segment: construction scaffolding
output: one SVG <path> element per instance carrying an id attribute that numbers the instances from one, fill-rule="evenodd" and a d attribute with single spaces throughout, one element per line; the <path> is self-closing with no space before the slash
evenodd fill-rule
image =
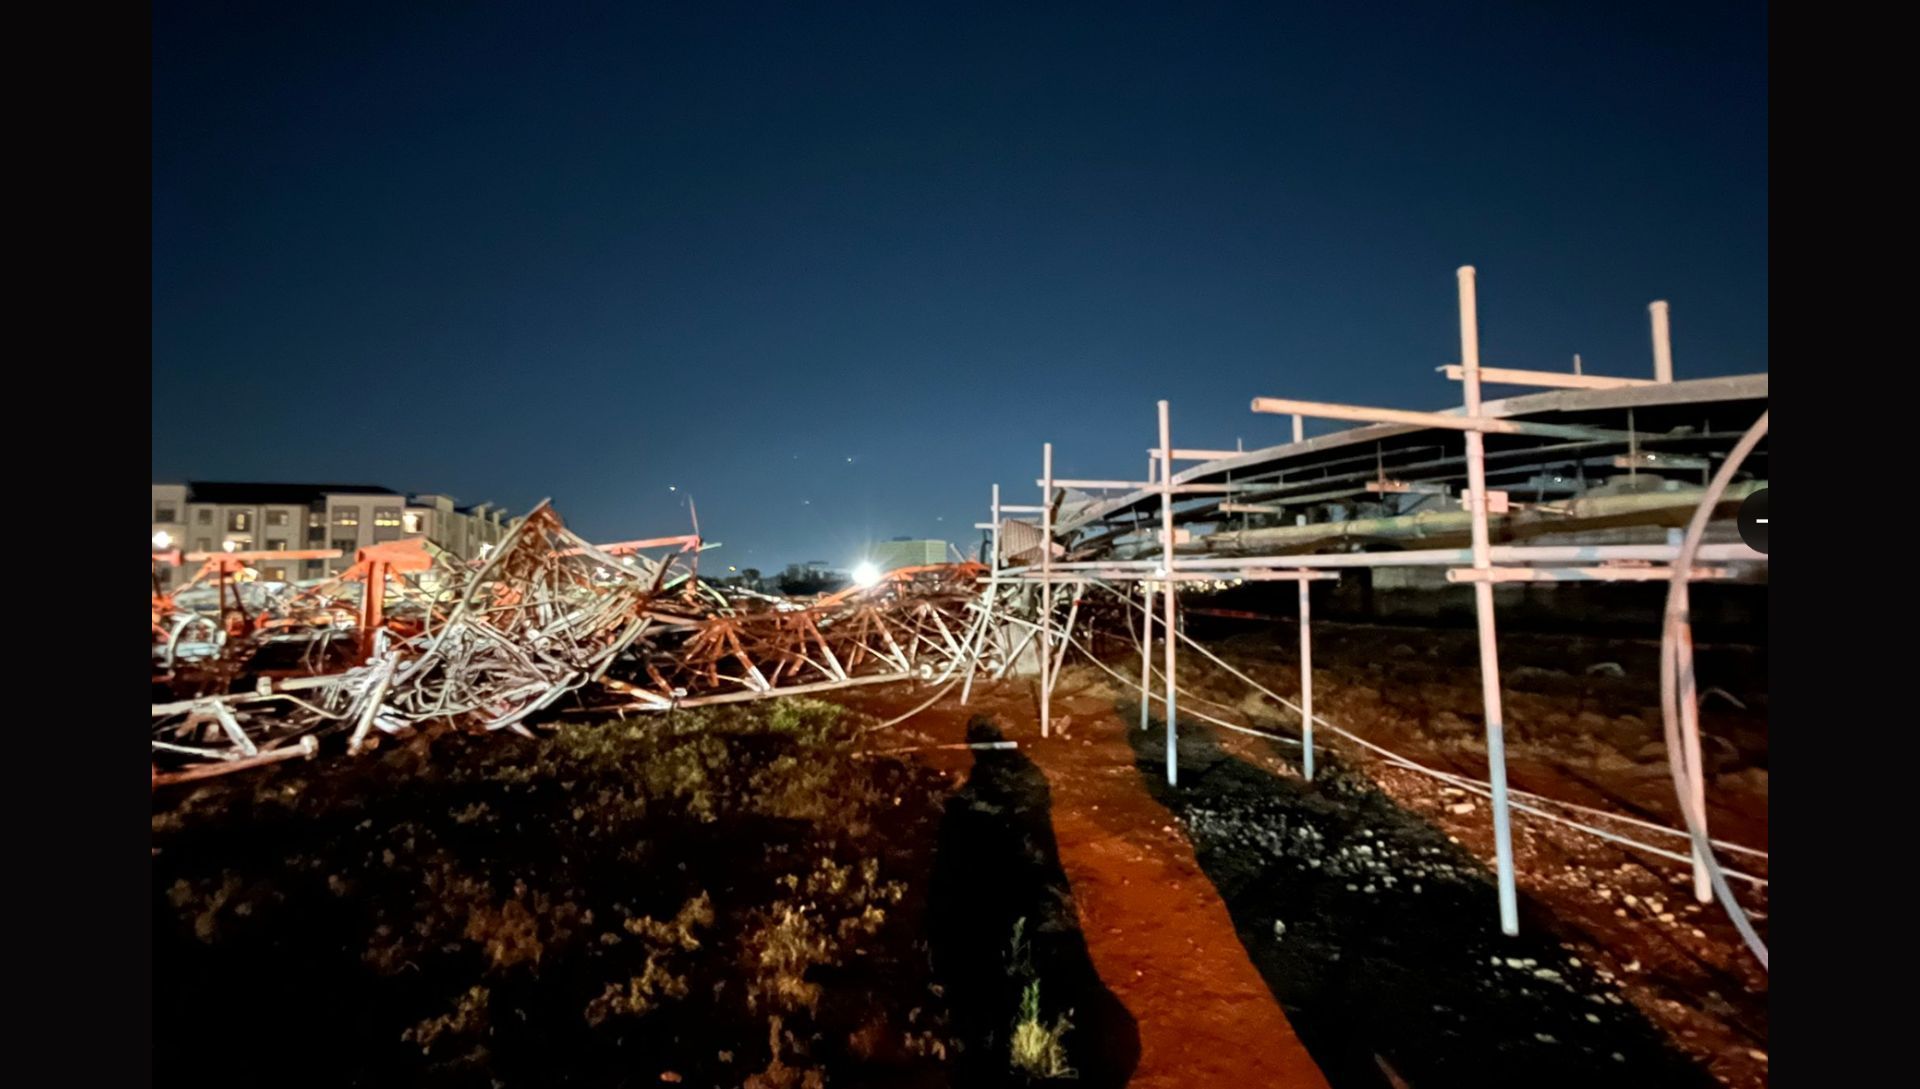
<path id="1" fill-rule="evenodd" d="M 1519 929 L 1496 632 L 1495 586 L 1507 583 L 1665 581 L 1671 587 L 1663 634 L 1663 700 L 1672 772 L 1690 846 L 1696 899 L 1721 900 L 1764 965 L 1766 949 L 1731 896 L 1708 835 L 1686 589 L 1692 582 L 1764 578 L 1766 556 L 1742 543 L 1730 526 L 1740 501 L 1764 487 L 1764 473 L 1743 467 L 1764 457 L 1766 374 L 1675 382 L 1667 303 L 1650 304 L 1654 378 L 1626 378 L 1574 373 L 1482 367 L 1474 268 L 1458 269 L 1460 362 L 1439 369 L 1464 392 L 1460 408 L 1435 412 L 1257 397 L 1252 411 L 1292 417 L 1292 442 L 1251 451 L 1176 448 L 1166 400 L 1157 404 L 1158 430 L 1145 481 L 1060 479 L 1053 474 L 1053 445 L 1043 445 L 1038 507 L 1004 507 L 993 488 L 994 557 L 989 586 L 1039 584 L 1039 610 L 1021 618 L 1038 630 L 1040 731 L 1047 734 L 1053 683 L 1073 636 L 1082 589 L 1107 589 L 1141 616 L 1141 730 L 1149 726 L 1156 593 L 1159 597 L 1167 782 L 1178 783 L 1176 648 L 1183 641 L 1207 654 L 1180 630 L 1178 599 L 1182 583 L 1269 580 L 1298 582 L 1300 681 L 1297 703 L 1266 693 L 1300 713 L 1303 775 L 1314 777 L 1315 724 L 1338 729 L 1313 713 L 1309 583 L 1356 571 L 1427 567 L 1473 589 L 1487 750 L 1500 925 L 1509 936 Z M 1487 402 L 1482 383 L 1548 388 L 1554 392 Z M 1303 424 L 1308 416 L 1363 425 L 1308 440 Z M 1061 622 L 1052 593 L 1062 584 L 1073 607 Z M 1005 516 L 1039 512 L 1039 530 Z M 1038 536 L 1016 552 L 1001 543 Z M 1739 428 L 1715 430 L 1713 414 Z M 1043 652 L 1059 639 L 1060 660 Z"/>

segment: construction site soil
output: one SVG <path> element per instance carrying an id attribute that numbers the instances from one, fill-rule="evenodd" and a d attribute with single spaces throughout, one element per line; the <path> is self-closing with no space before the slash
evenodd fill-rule
<path id="1" fill-rule="evenodd" d="M 1166 786 L 1164 722 L 1139 730 L 1138 655 L 1069 665 L 1055 688 L 1052 737 L 1040 739 L 1031 678 L 976 685 L 963 708 L 956 688 L 894 727 L 872 730 L 935 696 L 931 687 L 852 688 L 826 705 L 788 701 L 544 730 L 540 739 L 422 734 L 365 758 L 289 763 L 160 792 L 154 807 L 155 1069 L 159 1082 L 313 1084 L 810 1086 L 814 1085 L 1461 1086 L 1766 1084 L 1766 979 L 1718 906 L 1694 902 L 1688 867 L 1525 814 L 1515 814 L 1522 933 L 1498 932 L 1487 804 L 1469 791 L 1387 763 L 1323 729 L 1316 780 L 1300 777 L 1298 746 L 1181 716 L 1178 787 Z M 1655 641 L 1512 634 L 1502 641 L 1513 787 L 1679 827 L 1659 731 Z M 1477 779 L 1487 772 L 1471 631 L 1316 624 L 1316 709 L 1323 718 L 1417 762 Z M 1755 648 L 1697 647 L 1714 836 L 1766 849 L 1765 661 Z M 1255 731 L 1297 737 L 1298 717 L 1194 652 L 1181 652 L 1181 706 Z M 1293 626 L 1192 617 L 1208 648 L 1278 694 L 1298 691 Z M 1764 889 L 1736 881 L 1744 906 L 1766 930 Z M 1724 854 L 1725 865 L 1765 878 L 1764 858 Z M 1675 851 L 1684 841 L 1606 824 Z"/>

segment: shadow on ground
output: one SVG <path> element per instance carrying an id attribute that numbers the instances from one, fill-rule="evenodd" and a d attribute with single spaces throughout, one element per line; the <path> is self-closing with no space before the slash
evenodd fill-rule
<path id="1" fill-rule="evenodd" d="M 1672 1047 L 1629 1005 L 1558 944 L 1550 915 L 1523 899 L 1519 937 L 1499 933 L 1492 877 L 1475 858 L 1417 815 L 1398 807 L 1368 780 L 1323 757 L 1315 782 L 1280 776 L 1227 754 L 1200 728 L 1183 729 L 1178 746 L 1178 788 L 1167 785 L 1164 721 L 1147 730 L 1130 732 L 1137 766 L 1151 794 L 1179 818 L 1205 872 L 1227 905 L 1241 941 L 1314 1059 L 1335 1087 L 1392 1087 L 1385 1067 L 1415 1089 L 1455 1086 L 1713 1086 L 1713 1078 Z M 1121 708 L 1125 721 L 1137 721 L 1138 704 Z M 1293 765 L 1297 748 L 1276 752 Z"/>
<path id="2" fill-rule="evenodd" d="M 1071 1077 L 1034 1079 L 1093 1088 L 1125 1085 L 1139 1059 L 1139 1031 L 1130 1013 L 1099 979 L 1088 952 L 1052 831 L 1050 792 L 1042 771 L 1017 750 L 978 750 L 968 782 L 947 803 L 932 882 L 928 926 L 936 972 L 944 980 L 957 1031 L 970 1045 L 955 1067 L 957 1085 L 1022 1084 L 1011 1062 L 1010 1041 L 1025 993 L 1037 982 L 1041 1026 L 1054 1029 L 1063 1014 L 1071 1025 L 1061 1038 Z M 1000 742 L 1005 737 L 985 719 L 977 718 L 967 728 L 970 742 Z"/>

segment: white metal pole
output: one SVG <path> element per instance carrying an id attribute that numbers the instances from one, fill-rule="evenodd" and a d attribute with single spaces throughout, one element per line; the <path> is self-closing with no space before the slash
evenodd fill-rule
<path id="1" fill-rule="evenodd" d="M 1309 579 L 1302 577 L 1298 584 L 1300 659 L 1300 702 L 1302 721 L 1303 767 L 1306 780 L 1312 781 L 1314 776 L 1312 660 L 1311 653 Z"/>
<path id="2" fill-rule="evenodd" d="M 1304 417 L 1300 414 L 1292 414 L 1292 442 L 1299 443 L 1304 440 Z"/>
<path id="3" fill-rule="evenodd" d="M 1158 404 L 1158 419 L 1163 471 L 1161 479 L 1162 531 L 1163 570 L 1168 576 L 1162 589 L 1164 600 L 1164 620 L 1163 624 L 1167 753 L 1167 780 L 1170 785 L 1177 785 L 1176 650 L 1177 639 L 1175 635 L 1176 583 L 1172 576 L 1174 568 L 1174 532 L 1172 502 L 1171 445 L 1168 402 L 1162 399 Z"/>
<path id="4" fill-rule="evenodd" d="M 1051 657 L 1051 624 L 1052 584 L 1050 579 L 1052 542 L 1052 446 L 1048 443 L 1043 445 L 1043 476 L 1041 561 L 1043 581 L 1042 588 L 1040 670 L 1040 725 L 1042 738 L 1048 737 L 1050 729 L 1050 687 L 1048 680 Z"/>
<path id="5" fill-rule="evenodd" d="M 1683 745 L 1678 759 L 1689 781 L 1689 788 L 1684 802 L 1703 835 L 1707 830 L 1704 790 L 1704 767 L 1698 728 L 1698 701 L 1690 627 L 1682 625 L 1674 642 L 1675 673 L 1679 694 L 1679 715 Z M 1700 904 L 1712 902 L 1713 892 L 1705 858 L 1694 844 L 1692 853 L 1695 898 Z M 1677 549 L 1684 540 L 1684 529 L 1669 528 L 1668 543 Z"/>
<path id="6" fill-rule="evenodd" d="M 1704 786 L 1705 776 L 1698 723 L 1698 702 L 1690 624 L 1679 627 L 1675 643 L 1676 673 L 1685 765 L 1690 782 L 1687 802 L 1704 841 L 1708 833 Z M 1694 894 L 1697 902 L 1707 904 L 1713 901 L 1713 891 L 1707 864 L 1696 843 L 1693 849 Z"/>
<path id="7" fill-rule="evenodd" d="M 1069 611 L 1062 632 L 1062 638 L 1059 650 L 1049 675 L 1047 694 L 1049 699 L 1062 669 L 1070 646 L 1085 583 L 1076 582 L 1070 585 L 1069 592 L 1072 596 Z"/>
<path id="8" fill-rule="evenodd" d="M 1153 636 L 1154 583 L 1144 578 L 1141 582 L 1144 610 L 1142 637 L 1142 652 L 1140 730 L 1145 731 L 1150 725 L 1151 685 L 1151 655 Z"/>
<path id="9" fill-rule="evenodd" d="M 992 484 L 990 546 L 990 574 L 985 613 L 991 625 L 991 615 L 996 605 L 1000 566 L 1000 521 L 999 484 Z M 962 690 L 960 702 L 964 707 L 968 702 L 976 668 L 970 665 Z M 997 644 L 997 634 L 990 627 L 981 634 L 980 646 L 984 648 L 990 638 Z M 976 649 L 976 667 L 979 653 Z"/>
<path id="10" fill-rule="evenodd" d="M 990 573 L 990 579 L 996 583 L 1001 569 L 1000 538 L 1001 530 L 1000 487 L 996 482 L 992 487 L 992 496 L 991 500 L 992 514 Z"/>
<path id="11" fill-rule="evenodd" d="M 1669 319 L 1669 305 L 1666 300 L 1652 302 L 1649 306 L 1651 319 L 1654 360 L 1654 377 L 1657 382 L 1668 383 L 1673 382 L 1673 369 Z"/>
<path id="12" fill-rule="evenodd" d="M 1501 931 L 1510 936 L 1518 933 L 1517 900 L 1504 753 L 1504 736 L 1492 582 L 1475 582 L 1474 587 L 1494 826 Z M 1469 265 L 1457 270 L 1465 413 L 1477 417 L 1481 407 L 1475 270 Z M 1465 433 L 1472 522 L 1471 542 L 1474 569 L 1491 569 L 1484 448 L 1484 436 L 1476 430 Z"/>

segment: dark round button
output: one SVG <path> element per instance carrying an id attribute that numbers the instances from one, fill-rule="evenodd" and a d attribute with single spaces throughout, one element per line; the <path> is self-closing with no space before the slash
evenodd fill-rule
<path id="1" fill-rule="evenodd" d="M 1769 524 L 1766 487 L 1750 494 L 1742 503 L 1737 514 L 1738 531 L 1743 541 L 1751 548 L 1763 554 L 1768 552 L 1768 534 Z"/>

